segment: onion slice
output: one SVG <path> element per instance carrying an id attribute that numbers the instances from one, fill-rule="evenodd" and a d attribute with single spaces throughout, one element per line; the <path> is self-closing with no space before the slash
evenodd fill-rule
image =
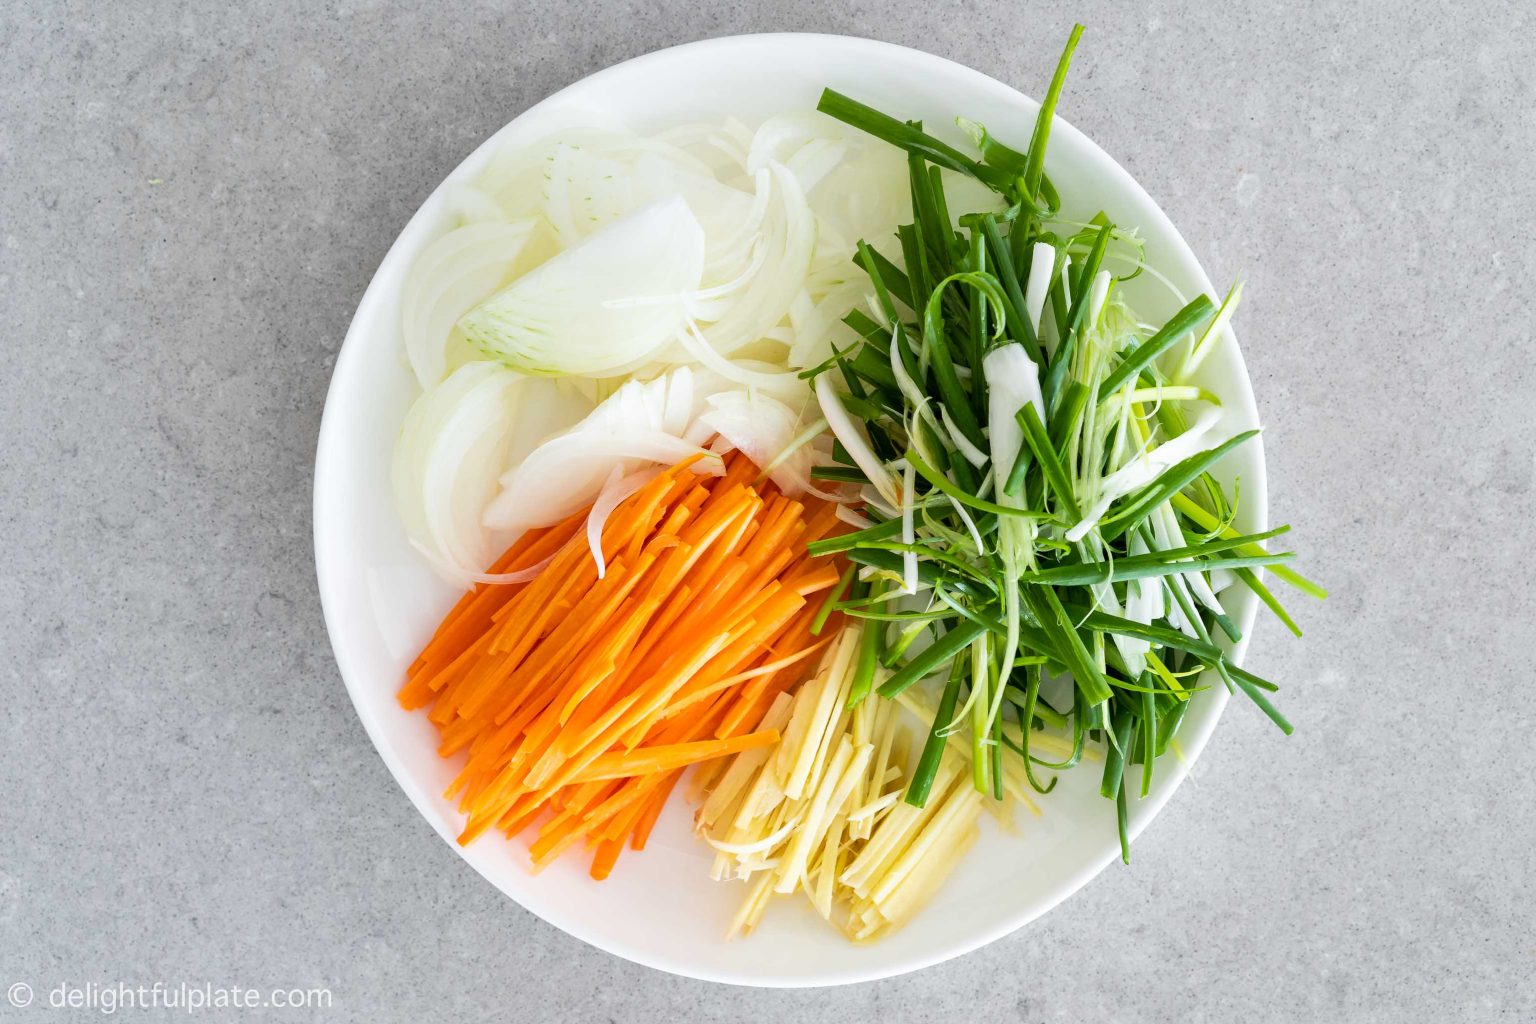
<path id="1" fill-rule="evenodd" d="M 598 579 L 604 579 L 606 566 L 602 543 L 602 533 L 608 518 L 617 506 L 658 476 L 661 469 L 652 467 L 637 471 L 626 476 L 621 466 L 615 466 L 591 508 L 587 518 L 586 530 L 589 547 L 592 553 Z"/>
<path id="2" fill-rule="evenodd" d="M 497 477 L 503 468 L 515 421 L 518 393 L 525 378 L 493 362 L 468 363 L 419 398 L 408 413 L 395 449 L 392 476 L 396 503 L 408 537 L 444 576 L 467 586 L 493 557 L 491 539 L 481 525 L 481 513 L 495 491 Z"/>
<path id="3" fill-rule="evenodd" d="M 403 287 L 401 318 L 406 353 L 422 389 L 432 388 L 447 375 L 449 364 L 448 348 L 455 321 L 502 285 L 516 270 L 536 227 L 530 220 L 510 224 L 498 222 L 474 223 L 445 234 L 423 250 L 413 265 Z"/>
<path id="4" fill-rule="evenodd" d="M 650 464 L 671 465 L 702 453 L 712 465 L 697 467 L 705 473 L 719 466 L 718 458 L 678 432 L 693 425 L 703 394 L 716 389 L 715 383 L 683 366 L 655 380 L 627 382 L 569 430 L 541 443 L 524 459 L 501 476 L 501 491 L 484 511 L 485 525 L 497 529 L 521 530 L 553 524 L 596 500 L 616 468 L 627 474 Z"/>
<path id="5" fill-rule="evenodd" d="M 652 204 L 611 224 L 544 263 L 465 315 L 458 323 L 468 337 L 487 354 L 526 374 L 612 376 L 636 368 L 677 336 L 686 318 L 686 294 L 699 288 L 703 268 L 704 238 L 700 225 L 680 196 Z M 657 296 L 658 301 L 641 304 L 629 300 Z"/>

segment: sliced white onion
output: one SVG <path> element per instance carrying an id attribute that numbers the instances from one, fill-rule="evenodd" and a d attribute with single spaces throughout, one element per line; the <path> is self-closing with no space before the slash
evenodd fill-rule
<path id="1" fill-rule="evenodd" d="M 687 367 L 680 367 L 667 374 L 649 381 L 633 380 L 623 384 L 606 397 L 589 415 L 573 428 L 571 432 L 604 429 L 619 433 L 637 430 L 679 434 L 676 425 L 692 421 L 699 399 L 700 375 Z"/>
<path id="2" fill-rule="evenodd" d="M 685 318 L 684 331 L 678 336 L 685 351 L 696 361 L 711 372 L 736 384 L 780 394 L 803 392 L 803 383 L 796 374 L 786 371 L 763 372 L 752 368 L 747 361 L 727 358 L 714 348 L 707 336 L 700 331 L 690 318 Z"/>
<path id="3" fill-rule="evenodd" d="M 550 555 L 531 566 L 514 572 L 502 573 L 470 573 L 468 578 L 475 582 L 496 585 L 518 584 L 533 581 L 554 559 L 554 555 Z"/>
<path id="4" fill-rule="evenodd" d="M 684 199 L 703 230 L 705 241 L 705 261 L 702 281 L 706 288 L 718 286 L 739 277 L 752 261 L 754 244 L 768 209 L 767 197 L 760 197 L 722 183 L 713 176 L 682 166 L 655 153 L 646 153 L 636 162 L 631 177 L 635 197 L 642 202 L 650 202 L 676 195 Z"/>
<path id="5" fill-rule="evenodd" d="M 608 518 L 616 507 L 658 476 L 661 470 L 656 467 L 650 467 L 625 475 L 622 466 L 616 465 L 593 503 L 587 519 L 586 528 L 588 543 L 594 560 L 598 579 L 604 579 L 606 566 L 602 543 L 602 534 Z"/>
<path id="6" fill-rule="evenodd" d="M 425 389 L 448 385 L 462 361 L 494 357 L 432 402 L 425 402 L 397 452 L 402 512 L 412 538 L 445 573 L 461 581 L 515 582 L 538 572 L 484 573 L 497 532 L 549 524 L 594 501 L 608 511 L 588 517 L 598 536 L 621 484 L 649 468 L 696 455 L 702 444 L 744 450 L 789 494 L 801 490 L 841 502 L 850 498 L 815 488 L 808 471 L 830 457 L 831 440 L 810 410 L 805 384 L 784 366 L 814 365 L 853 337 L 841 317 L 870 298 L 867 280 L 847 259 L 854 239 L 884 235 L 910 204 L 901 155 L 818 113 L 774 119 L 754 133 L 734 120 L 643 139 L 619 127 L 579 128 L 532 145 L 504 146 L 471 183 L 452 187 L 447 201 L 450 220 L 464 224 L 425 249 L 403 293 L 402 325 L 411 366 Z M 813 392 L 829 425 L 875 483 L 868 504 L 888 515 L 899 515 L 899 483 L 870 449 L 863 429 L 820 380 Z M 564 434 L 530 446 L 538 389 L 581 394 L 597 408 Z M 554 382 L 523 382 L 517 401 L 468 384 L 495 373 L 547 376 Z M 695 465 L 698 472 L 722 472 L 715 457 Z M 639 380 L 612 390 L 626 373 Z"/>
<path id="7" fill-rule="evenodd" d="M 728 355 L 760 339 L 783 319 L 806 279 L 814 250 L 816 234 L 815 219 L 794 176 L 780 164 L 774 163 L 757 174 L 758 193 L 771 188 L 774 200 L 758 244 L 768 247 L 763 265 L 726 314 L 704 331 L 715 351 Z"/>
<path id="8" fill-rule="evenodd" d="M 493 362 L 469 362 L 419 398 L 408 413 L 395 449 L 392 476 L 397 507 L 409 539 L 427 554 L 440 573 L 465 585 L 493 559 L 491 538 L 481 524 L 481 513 L 495 491 L 496 479 L 502 470 L 516 414 L 516 396 L 524 378 Z"/>
<path id="9" fill-rule="evenodd" d="M 805 421 L 810 410 L 819 411 L 818 407 L 806 405 L 798 415 L 799 431 L 780 452 L 761 468 L 770 475 L 793 460 L 791 481 L 796 490 L 805 490 L 827 500 L 840 501 L 837 495 L 818 490 L 812 483 L 811 471 L 815 466 L 831 465 L 831 437 L 825 418 L 815 418 L 808 425 Z"/>
<path id="10" fill-rule="evenodd" d="M 868 281 L 855 279 L 850 274 L 850 279 L 830 282 L 829 290 L 819 299 L 813 299 L 809 288 L 793 301 L 788 313 L 793 336 L 788 357 L 790 366 L 801 368 L 817 365 L 832 355 L 832 348 L 844 349 L 857 338 L 855 334 L 842 320 L 849 310 L 863 306 L 868 290 Z M 842 260 L 846 263 L 846 251 Z"/>
<path id="11" fill-rule="evenodd" d="M 727 181 L 745 174 L 746 153 L 730 126 L 712 123 L 696 122 L 664 130 L 655 137 L 658 141 L 674 146 L 704 164 L 719 180 Z M 750 145 L 751 132 L 746 132 L 745 137 Z"/>
<path id="12" fill-rule="evenodd" d="M 848 150 L 847 145 L 840 141 L 820 139 L 809 142 L 785 162 L 787 169 L 794 174 L 803 192 L 809 193 L 840 164 Z"/>
<path id="13" fill-rule="evenodd" d="M 693 416 L 695 399 L 694 376 L 688 368 L 680 367 L 665 378 L 665 395 L 659 428 L 670 434 L 681 436 L 687 428 Z"/>
<path id="14" fill-rule="evenodd" d="M 545 196 L 544 211 L 562 244 L 569 247 L 617 220 L 659 200 L 679 195 L 687 204 L 705 233 L 705 256 L 702 279 L 706 292 L 740 279 L 752 263 L 770 196 L 735 187 L 721 178 L 713 167 L 665 140 L 610 136 L 583 142 L 554 144 L 542 184 Z"/>
<path id="15" fill-rule="evenodd" d="M 528 273 L 463 317 L 458 323 L 468 337 L 489 354 L 524 372 L 548 375 L 568 374 L 611 375 L 638 365 L 680 333 L 686 314 L 683 293 L 699 288 L 703 262 L 703 232 L 684 200 L 674 197 L 650 205 L 606 227 Z M 609 307 L 608 302 L 652 295 L 673 297 L 671 301 L 620 309 Z"/>
<path id="16" fill-rule="evenodd" d="M 841 251 L 846 262 L 856 240 L 866 238 L 878 248 L 887 249 L 886 256 L 900 252 L 890 226 L 911 220 L 911 194 L 908 164 L 900 150 L 838 124 L 840 139 L 847 148 L 847 156 L 808 192 L 808 198 L 821 230 L 835 234 L 844 244 Z"/>
<path id="17" fill-rule="evenodd" d="M 658 431 L 614 432 L 603 430 L 588 430 L 562 436 L 542 445 L 502 479 L 502 491 L 485 511 L 484 522 L 491 528 L 520 530 L 554 524 L 591 503 L 615 465 L 639 463 L 675 464 L 693 456 L 712 454 L 675 436 Z"/>
<path id="18" fill-rule="evenodd" d="M 534 221 L 512 223 L 492 221 L 472 224 L 450 231 L 426 247 L 413 265 L 403 286 L 401 312 L 405 350 L 422 389 L 435 387 L 449 371 L 449 340 L 456 321 L 510 278 L 520 268 L 520 260 L 535 230 Z"/>
<path id="19" fill-rule="evenodd" d="M 577 129 L 535 145 L 527 151 L 538 158 L 540 172 L 536 185 L 543 198 L 542 210 L 564 247 L 572 247 L 589 235 L 652 202 L 683 191 L 678 185 L 676 175 L 690 175 L 714 183 L 710 167 L 681 149 L 658 139 L 640 137 L 623 130 Z"/>
<path id="20" fill-rule="evenodd" d="M 778 463 L 769 475 L 785 494 L 799 494 L 808 480 L 810 453 L 803 448 L 788 460 L 778 462 L 778 456 L 789 447 L 800 431 L 800 416 L 794 411 L 771 396 L 733 389 L 710 396 L 707 401 L 709 408 L 697 419 L 718 435 L 714 450 L 721 453 L 734 449 L 742 451 L 760 469 Z"/>
<path id="21" fill-rule="evenodd" d="M 508 220 L 505 210 L 493 196 L 472 184 L 451 181 L 444 186 L 444 202 L 451 215 L 462 225 L 484 222 L 504 222 Z"/>
<path id="22" fill-rule="evenodd" d="M 634 208 L 628 164 L 596 148 L 561 142 L 555 146 L 545 178 L 545 213 L 563 247 L 573 247 L 592 232 L 618 219 Z"/>
<path id="23" fill-rule="evenodd" d="M 594 501 L 615 469 L 628 473 L 652 464 L 671 465 L 704 451 L 697 440 L 679 436 L 679 427 L 691 429 L 705 397 L 721 389 L 721 382 L 681 366 L 666 375 L 650 381 L 630 381 L 620 387 L 574 427 L 538 445 L 522 461 L 502 476 L 500 493 L 484 511 L 484 522 L 492 528 L 521 530 L 555 523 Z M 707 472 L 720 464 L 713 456 L 699 470 Z"/>

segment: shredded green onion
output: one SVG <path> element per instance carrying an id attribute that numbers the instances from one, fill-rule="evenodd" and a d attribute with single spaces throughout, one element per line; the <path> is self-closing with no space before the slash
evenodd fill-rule
<path id="1" fill-rule="evenodd" d="M 1287 528 L 1244 535 L 1230 525 L 1237 505 L 1214 475 L 1230 452 L 1258 433 L 1214 434 L 1219 398 L 1187 377 L 1223 340 L 1242 291 L 1235 285 L 1219 305 L 1199 294 L 1160 326 L 1139 322 L 1119 293 L 1119 285 L 1148 267 L 1139 235 L 1100 214 L 1087 223 L 1059 219 L 1060 197 L 1046 171 L 1050 130 L 1082 27 L 1075 27 L 1065 48 L 1026 148 L 1011 148 L 974 122 L 959 121 L 976 145 L 974 155 L 942 142 L 911 123 L 827 89 L 817 109 L 906 152 L 914 218 L 896 232 L 900 263 L 860 240 L 853 262 L 869 278 L 875 314 L 856 308 L 845 319 L 857 340 L 808 372 L 841 443 L 818 479 L 873 485 L 889 503 L 867 528 L 811 544 L 816 555 L 842 554 L 869 579 L 846 577 L 822 610 L 843 609 L 864 629 L 850 704 L 944 679 L 937 711 L 905 799 L 925 804 L 949 733 L 969 729 L 974 786 L 999 795 L 1004 755 L 1021 757 L 1031 786 L 1043 794 L 1056 783 L 1038 776 L 1075 767 L 1089 741 L 1105 746 L 1100 792 L 1115 803 L 1124 857 L 1129 857 L 1127 791 L 1150 794 L 1156 758 L 1172 747 L 1201 673 L 1212 672 L 1288 732 L 1292 727 L 1268 699 L 1274 685 L 1234 665 L 1211 632 L 1240 639 L 1213 588 L 1219 578 L 1247 588 L 1295 634 L 1301 629 L 1258 575 L 1262 567 L 1314 598 L 1327 593 L 1261 545 Z M 1022 346 L 996 365 L 1038 369 L 1040 386 L 1017 409 L 981 366 L 986 355 L 1006 345 Z M 1005 212 L 952 210 L 940 170 L 971 177 L 1001 197 Z M 1038 730 L 1057 730 L 1073 745 L 1071 757 L 1048 764 L 1030 753 L 1030 736 Z M 1071 679 L 1071 708 L 1055 708 L 1041 692 L 1054 676 Z"/>

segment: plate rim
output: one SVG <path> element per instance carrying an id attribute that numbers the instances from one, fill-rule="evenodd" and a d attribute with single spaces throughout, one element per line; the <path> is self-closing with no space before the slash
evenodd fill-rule
<path id="1" fill-rule="evenodd" d="M 397 259 L 415 226 L 427 216 L 439 194 L 521 121 L 598 80 L 643 70 L 647 64 L 673 60 L 691 53 L 751 45 L 789 45 L 812 40 L 928 64 L 934 70 L 969 79 L 974 85 L 1008 94 L 1006 98 L 1038 109 L 1040 101 L 985 72 L 920 49 L 861 36 L 834 33 L 772 32 L 727 35 L 691 41 L 643 53 L 576 79 L 519 111 L 466 154 L 421 201 L 374 269 L 353 314 L 331 371 L 316 442 L 311 511 L 316 577 L 324 620 L 337 668 L 370 742 L 418 813 L 460 858 L 503 895 L 527 912 L 585 944 L 634 963 L 675 975 L 718 984 L 755 988 L 829 987 L 880 980 L 914 972 L 963 956 L 1011 934 L 1045 915 L 1096 878 L 1119 854 L 1113 847 L 1083 862 L 1040 906 L 1028 907 L 999 924 L 938 950 L 864 969 L 850 969 L 835 977 L 767 973 L 751 976 L 671 961 L 648 950 L 602 940 L 524 903 L 495 880 L 429 813 L 428 797 L 382 737 L 382 726 L 362 696 L 362 672 L 351 665 L 337 626 L 335 568 L 327 564 L 323 531 L 324 470 L 338 444 L 337 396 L 348 365 L 361 357 L 364 312 L 380 301 L 382 270 Z M 1200 260 L 1166 212 L 1122 164 L 1059 114 L 1053 122 L 1052 132 L 1073 136 L 1126 192 L 1143 200 L 1160 222 L 1157 229 L 1190 259 L 1196 282 L 1208 293 L 1215 292 Z M 1213 710 L 1201 728 L 1184 745 L 1184 759 L 1176 766 L 1174 783 L 1142 801 L 1129 830 L 1133 841 L 1162 812 L 1205 748 L 1228 703 L 1229 693 L 1216 687 Z M 1249 451 L 1255 469 L 1243 485 L 1259 530 L 1266 528 L 1268 518 L 1267 471 L 1262 434 Z M 1258 419 L 1251 378 L 1234 331 L 1231 348 L 1239 394 L 1232 396 Z M 1231 658 L 1241 663 L 1256 619 L 1257 600 L 1247 600 L 1237 618 L 1243 639 L 1231 646 Z"/>

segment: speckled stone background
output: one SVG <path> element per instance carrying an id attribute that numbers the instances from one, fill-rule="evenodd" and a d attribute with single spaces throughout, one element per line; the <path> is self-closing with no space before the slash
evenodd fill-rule
<path id="1" fill-rule="evenodd" d="M 44 1007 L 56 985 L 119 981 L 330 988 L 330 1010 L 273 1012 L 270 1019 L 588 1021 L 1536 1021 L 1536 753 L 1531 652 L 1536 645 L 1532 278 L 1536 278 L 1536 28 L 1524 4 L 1220 3 L 825 2 L 61 4 L 12 0 L 0 10 L 0 988 L 29 983 L 38 1002 L 3 1019 L 87 1019 Z M 1251 651 L 1256 669 L 1281 681 L 1299 733 L 1289 740 L 1236 704 L 1187 785 L 1141 841 L 1132 867 L 1112 869 L 1046 919 L 983 951 L 896 981 L 786 994 L 715 987 L 651 972 L 595 951 L 534 919 L 473 874 L 418 818 L 363 735 L 332 661 L 313 578 L 309 504 L 314 442 L 332 360 L 371 272 L 417 203 L 479 140 L 549 92 L 620 59 L 698 37 L 781 29 L 865 34 L 932 50 L 1038 93 L 1072 19 L 1089 23 L 1063 112 L 1131 170 L 1172 215 L 1216 280 L 1249 279 L 1239 327 L 1268 429 L 1272 507 L 1335 596 L 1295 606 L 1309 631 L 1299 643 L 1266 622 Z"/>

